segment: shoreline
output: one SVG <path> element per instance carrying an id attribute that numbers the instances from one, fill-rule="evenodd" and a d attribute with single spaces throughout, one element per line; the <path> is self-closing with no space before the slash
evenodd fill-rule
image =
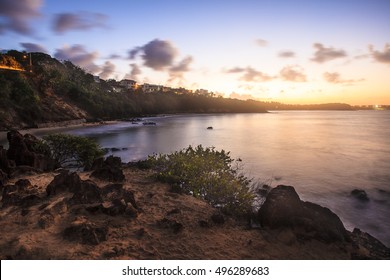
<path id="1" fill-rule="evenodd" d="M 24 138 L 19 132 L 11 132 L 9 151 L 1 149 L 1 171 L 0 232 L 3 238 L 0 244 L 0 259 L 321 259 L 390 259 L 390 249 L 383 243 L 368 233 L 359 229 L 347 230 L 338 216 L 331 209 L 301 199 L 293 186 L 282 185 L 269 189 L 260 208 L 242 215 L 229 214 L 203 200 L 176 189 L 157 177 L 158 170 L 142 165 L 121 162 L 119 156 L 96 160 L 89 171 L 74 171 L 64 168 L 57 169 L 52 160 L 31 150 L 33 137 Z"/>

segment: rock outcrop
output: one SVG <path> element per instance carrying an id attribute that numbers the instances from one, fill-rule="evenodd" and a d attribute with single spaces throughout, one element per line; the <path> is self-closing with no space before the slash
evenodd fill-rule
<path id="1" fill-rule="evenodd" d="M 112 182 L 123 182 L 125 178 L 122 169 L 122 163 L 120 158 L 118 157 L 110 156 L 105 159 L 106 160 L 101 159 L 97 159 L 93 164 L 92 166 L 92 170 L 94 170 L 91 176 L 102 180 L 106 180 Z"/>
<path id="2" fill-rule="evenodd" d="M 25 179 L 20 179 L 12 185 L 7 185 L 3 187 L 2 194 L 2 207 L 4 208 L 10 206 L 15 206 L 28 207 L 42 200 L 39 195 L 39 191 L 37 189 L 37 187 L 32 185 L 29 180 Z"/>
<path id="3" fill-rule="evenodd" d="M 0 186 L 5 184 L 6 181 L 11 177 L 16 177 L 25 174 L 33 174 L 53 170 L 58 167 L 57 162 L 51 158 L 37 151 L 37 147 L 40 141 L 34 136 L 29 134 L 21 135 L 17 130 L 12 130 L 7 133 L 7 137 L 9 144 L 9 148 L 7 151 L 0 145 Z"/>
<path id="4" fill-rule="evenodd" d="M 51 158 L 37 152 L 35 147 L 39 140 L 34 136 L 30 134 L 25 134 L 24 136 L 17 131 L 13 130 L 7 133 L 7 137 L 9 144 L 9 148 L 7 152 L 7 159 L 15 162 L 16 166 L 29 166 L 39 170 L 46 171 L 52 170 L 57 167 L 57 163 Z"/>
<path id="5" fill-rule="evenodd" d="M 274 229 L 281 228 L 291 228 L 299 240 L 311 239 L 315 239 L 326 242 L 346 241 L 349 237 L 347 231 L 338 216 L 329 209 L 313 203 L 301 201 L 294 188 L 290 186 L 280 185 L 271 190 L 262 206 L 259 210 L 258 215 L 258 219 L 262 227 Z"/>

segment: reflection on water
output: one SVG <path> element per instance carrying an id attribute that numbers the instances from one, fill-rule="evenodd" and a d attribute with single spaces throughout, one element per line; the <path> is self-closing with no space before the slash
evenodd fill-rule
<path id="1" fill-rule="evenodd" d="M 192 145 L 212 146 L 230 151 L 233 157 L 243 159 L 248 176 L 274 185 L 281 184 L 294 185 L 303 200 L 309 200 L 330 208 L 339 215 L 348 228 L 358 227 L 373 234 L 390 246 L 390 160 L 390 111 L 359 111 L 349 112 L 337 111 L 295 112 L 275 112 L 268 114 L 187 115 L 156 118 L 157 126 L 145 126 L 128 123 L 72 129 L 67 129 L 69 133 L 88 136 L 96 139 L 104 147 L 122 149 L 114 154 L 120 156 L 125 161 L 142 159 L 153 153 L 168 153 Z M 365 189 L 371 201 L 364 203 L 350 197 L 350 191 L 356 188 Z M 213 129 L 207 130 L 210 125 Z"/>

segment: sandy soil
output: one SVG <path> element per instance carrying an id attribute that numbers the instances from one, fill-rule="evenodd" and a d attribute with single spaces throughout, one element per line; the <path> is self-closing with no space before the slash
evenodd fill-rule
<path id="1" fill-rule="evenodd" d="M 137 216 L 133 217 L 124 215 L 112 216 L 100 213 L 92 214 L 77 206 L 70 207 L 65 201 L 72 195 L 67 193 L 48 198 L 42 202 L 27 208 L 16 206 L 3 207 L 0 212 L 0 259 L 164 259 L 349 259 L 352 248 L 344 244 L 326 244 L 316 241 L 298 242 L 293 233 L 289 230 L 277 231 L 254 229 L 248 229 L 248 224 L 225 216 L 225 223 L 219 224 L 212 221 L 211 216 L 218 212 L 205 202 L 188 195 L 175 194 L 169 191 L 169 186 L 155 181 L 150 172 L 131 167 L 124 170 L 126 178 L 124 187 L 134 192 L 136 201 L 139 208 Z M 65 240 L 63 236 L 64 229 L 71 224 L 85 221 L 109 227 L 108 239 L 96 245 L 83 244 L 79 242 Z M 45 196 L 46 187 L 57 173 L 53 172 L 26 177 Z M 53 222 L 43 228 L 40 224 L 46 209 L 55 214 Z M 83 180 L 90 179 L 90 173 L 83 172 L 80 176 Z M 92 179 L 101 187 L 108 184 L 108 182 Z M 181 224 L 180 228 L 172 227 L 172 224 Z M 10 183 L 14 182 L 19 178 L 15 178 Z"/>

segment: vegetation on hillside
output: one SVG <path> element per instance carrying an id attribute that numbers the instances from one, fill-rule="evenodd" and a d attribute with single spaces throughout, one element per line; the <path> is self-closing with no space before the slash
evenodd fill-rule
<path id="1" fill-rule="evenodd" d="M 84 117 L 88 119 L 117 119 L 150 114 L 173 113 L 231 113 L 254 112 L 266 112 L 261 102 L 252 101 L 244 101 L 207 96 L 195 93 L 179 94 L 172 92 L 163 92 L 145 93 L 141 90 L 131 91 L 115 92 L 110 84 L 110 81 L 101 80 L 97 82 L 92 75 L 69 61 L 60 62 L 46 54 L 38 53 L 25 54 L 15 51 L 11 51 L 6 54 L 0 56 L 3 61 L 14 61 L 26 69 L 29 69 L 29 58 L 31 54 L 32 66 L 31 71 L 22 72 L 6 70 L 0 70 L 0 107 L 2 114 L 0 114 L 0 127 L 18 126 L 33 127 L 42 122 L 61 121 Z"/>
<path id="2" fill-rule="evenodd" d="M 191 194 L 196 197 L 203 199 L 209 202 L 212 206 L 221 208 L 226 213 L 237 215 L 245 215 L 250 214 L 254 200 L 254 194 L 250 185 L 251 180 L 241 174 L 240 164 L 241 160 L 235 160 L 230 157 L 230 153 L 223 150 L 218 151 L 213 148 L 205 148 L 200 145 L 194 148 L 191 146 L 182 150 L 169 154 L 162 154 L 150 156 L 143 164 L 152 167 L 157 173 L 157 178 L 161 181 L 171 184 L 174 190 L 182 193 Z"/>

